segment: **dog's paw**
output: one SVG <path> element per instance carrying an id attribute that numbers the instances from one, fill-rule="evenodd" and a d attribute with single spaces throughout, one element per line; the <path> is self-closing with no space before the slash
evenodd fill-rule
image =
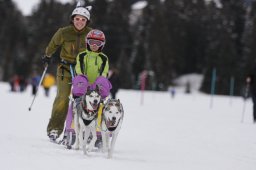
<path id="1" fill-rule="evenodd" d="M 107 152 L 108 152 L 108 154 L 107 158 L 111 159 L 112 157 L 112 152 L 110 148 L 109 148 Z"/>
<path id="2" fill-rule="evenodd" d="M 107 158 L 110 159 L 112 158 L 112 154 L 108 154 Z"/>
<path id="3" fill-rule="evenodd" d="M 85 147 L 83 147 L 83 151 L 84 155 L 87 155 L 88 153 L 88 149 Z"/>
<path id="4" fill-rule="evenodd" d="M 93 147 L 89 147 L 85 150 L 87 150 L 87 152 L 92 152 L 93 151 Z"/>
<path id="5" fill-rule="evenodd" d="M 73 150 L 79 150 L 79 146 L 75 144 L 76 145 L 74 145 L 71 147 L 75 149 Z"/>
<path id="6" fill-rule="evenodd" d="M 105 153 L 109 150 L 107 148 L 103 148 L 100 150 L 104 153 Z"/>

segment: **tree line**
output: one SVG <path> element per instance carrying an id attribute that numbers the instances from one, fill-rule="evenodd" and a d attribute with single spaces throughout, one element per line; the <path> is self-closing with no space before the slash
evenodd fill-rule
<path id="1" fill-rule="evenodd" d="M 96 0 L 86 2 L 87 5 L 92 5 L 91 18 L 91 27 L 103 30 L 106 35 L 107 41 L 103 51 L 109 56 L 110 63 L 120 70 L 121 88 L 138 88 L 138 84 L 140 73 L 144 70 L 149 70 L 152 82 L 147 88 L 155 90 L 161 89 L 166 90 L 168 86 L 173 84 L 173 80 L 181 75 L 191 73 L 198 73 L 204 76 L 201 91 L 209 93 L 211 84 L 213 70 L 216 70 L 216 94 L 229 94 L 230 80 L 232 77 L 235 81 L 234 93 L 239 96 L 244 83 L 245 76 L 255 67 L 256 39 L 255 35 L 256 33 L 256 2 L 253 0 L 220 0 L 220 4 L 216 4 L 215 1 L 195 0 L 188 1 L 186 0 L 149 0 L 145 1 L 147 5 L 142 9 L 132 9 L 133 5 L 136 0 Z M 17 74 L 29 77 L 32 72 L 36 70 L 39 72 L 43 69 L 40 58 L 44 53 L 45 48 L 50 39 L 59 27 L 69 24 L 70 20 L 70 16 L 76 4 L 75 0 L 71 3 L 62 4 L 54 0 L 41 0 L 30 16 L 23 16 L 11 0 L 0 0 L 1 25 L 0 30 L 0 80 L 4 81 L 8 81 L 13 74 Z M 56 65 L 59 61 L 57 52 L 54 57 L 54 63 L 49 67 L 49 72 L 55 73 Z"/>

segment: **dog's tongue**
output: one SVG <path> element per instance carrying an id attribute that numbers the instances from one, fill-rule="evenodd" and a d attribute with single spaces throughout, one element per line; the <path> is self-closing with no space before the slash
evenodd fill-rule
<path id="1" fill-rule="evenodd" d="M 92 105 L 93 109 L 96 110 L 97 109 L 97 105 Z"/>
<path id="2" fill-rule="evenodd" d="M 90 103 L 93 109 L 96 110 L 98 106 L 97 105 L 97 104 Z"/>
<path id="3" fill-rule="evenodd" d="M 107 127 L 111 127 L 114 126 L 114 121 L 108 120 L 107 123 Z"/>
<path id="4" fill-rule="evenodd" d="M 111 125 L 110 121 L 107 121 L 107 127 L 110 127 Z"/>

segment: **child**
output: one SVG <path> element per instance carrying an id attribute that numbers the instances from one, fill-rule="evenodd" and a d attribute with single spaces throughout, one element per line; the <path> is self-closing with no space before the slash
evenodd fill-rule
<path id="1" fill-rule="evenodd" d="M 90 31 L 86 37 L 86 43 L 87 49 L 77 55 L 75 70 L 77 74 L 78 75 L 82 74 L 87 76 L 90 84 L 93 84 L 98 77 L 100 76 L 107 77 L 107 76 L 109 69 L 108 57 L 104 54 L 103 55 L 102 50 L 105 44 L 105 36 L 103 32 L 95 29 Z"/>
<path id="2" fill-rule="evenodd" d="M 78 54 L 76 61 L 75 71 L 78 76 L 81 75 L 85 75 L 88 80 L 88 82 L 91 88 L 95 88 L 97 84 L 100 88 L 100 92 L 102 99 L 105 99 L 109 94 L 112 87 L 111 83 L 108 81 L 107 76 L 109 69 L 108 57 L 103 53 L 102 54 L 102 50 L 105 44 L 105 36 L 103 32 L 99 30 L 94 29 L 89 32 L 86 37 L 86 43 L 87 49 L 84 51 Z M 72 129 L 70 123 L 66 125 L 66 129 Z M 101 118 L 101 114 L 100 112 L 98 117 L 98 121 L 99 123 Z M 76 99 L 76 103 L 80 101 Z M 102 111 L 99 108 L 99 112 Z M 68 114 L 69 116 L 70 114 L 70 110 Z M 66 122 L 71 122 L 67 120 Z M 74 96 L 72 97 L 76 97 L 78 96 Z"/>

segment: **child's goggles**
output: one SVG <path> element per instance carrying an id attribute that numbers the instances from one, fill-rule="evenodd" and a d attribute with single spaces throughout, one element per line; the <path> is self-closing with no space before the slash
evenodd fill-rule
<path id="1" fill-rule="evenodd" d="M 90 46 L 95 45 L 99 47 L 100 47 L 105 44 L 103 43 L 105 42 L 103 42 L 99 40 L 92 39 L 88 39 L 88 43 Z"/>

